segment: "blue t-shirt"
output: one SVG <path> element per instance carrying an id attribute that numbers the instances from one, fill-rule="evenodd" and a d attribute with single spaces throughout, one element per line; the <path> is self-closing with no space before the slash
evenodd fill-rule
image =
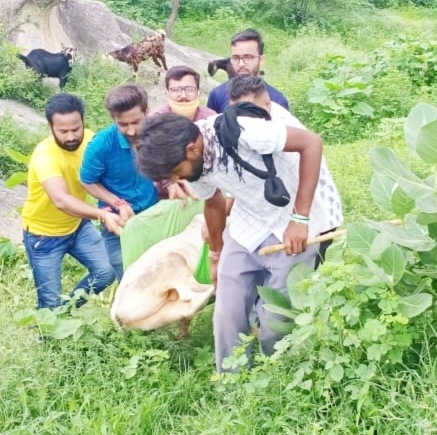
<path id="1" fill-rule="evenodd" d="M 224 109 L 229 105 L 229 98 L 227 90 L 227 86 L 230 81 L 226 81 L 212 90 L 209 95 L 207 103 L 207 107 L 213 110 L 218 113 L 223 113 Z M 271 101 L 275 102 L 283 107 L 287 110 L 289 110 L 288 102 L 284 95 L 279 91 L 266 83 L 265 82 Z"/>
<path id="2" fill-rule="evenodd" d="M 157 191 L 152 180 L 144 177 L 137 171 L 136 167 L 135 154 L 126 138 L 120 132 L 115 124 L 114 124 L 98 132 L 89 143 L 85 151 L 80 171 L 80 178 L 82 182 L 88 184 L 95 183 L 99 183 L 109 191 L 128 202 L 136 214 L 155 204 L 158 200 L 158 196 Z M 99 200 L 99 206 L 107 206 L 107 204 Z"/>

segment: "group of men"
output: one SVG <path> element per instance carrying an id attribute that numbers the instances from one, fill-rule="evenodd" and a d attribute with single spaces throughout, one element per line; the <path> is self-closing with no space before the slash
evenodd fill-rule
<path id="1" fill-rule="evenodd" d="M 83 103 L 76 96 L 60 93 L 49 99 L 45 114 L 53 134 L 35 147 L 29 166 L 29 192 L 22 213 L 26 253 L 33 273 L 39 308 L 54 308 L 62 304 L 61 273 L 63 257 L 68 253 L 85 266 L 89 272 L 76 286 L 70 295 L 81 289 L 88 293 L 99 293 L 116 279 L 121 280 L 123 272 L 119 232 L 129 218 L 155 204 L 161 197 L 180 198 L 190 194 L 204 200 L 212 278 L 217 287 L 213 321 L 217 371 L 223 371 L 222 361 L 238 343 L 240 333 L 249 333 L 249 314 L 255 306 L 259 321 L 259 339 L 262 351 L 270 355 L 279 335 L 268 327 L 269 320 L 277 316 L 264 309 L 256 285 L 265 285 L 286 292 L 286 278 L 293 264 L 301 261 L 315 268 L 320 250 L 318 245 L 306 246 L 307 238 L 333 229 L 342 224 L 341 202 L 336 187 L 326 166 L 319 136 L 309 131 L 289 113 L 287 100 L 280 92 L 262 81 L 257 74 L 264 59 L 262 37 L 255 29 L 247 29 L 231 38 L 231 63 L 238 76 L 214 89 L 209 95 L 207 107 L 200 106 L 199 74 L 187 66 L 175 66 L 168 71 L 165 79 L 168 101 L 148 116 L 147 94 L 142 87 L 131 84 L 118 86 L 108 93 L 104 104 L 114 120 L 114 124 L 94 134 L 83 127 Z M 260 247 L 280 242 L 285 243 L 285 251 L 268 256 L 258 255 Z M 87 192 L 98 200 L 97 208 L 86 202 Z M 96 229 L 90 219 L 101 221 L 101 235 Z M 85 301 L 80 297 L 75 304 L 80 305 Z M 224 193 L 233 200 L 226 201 Z"/>

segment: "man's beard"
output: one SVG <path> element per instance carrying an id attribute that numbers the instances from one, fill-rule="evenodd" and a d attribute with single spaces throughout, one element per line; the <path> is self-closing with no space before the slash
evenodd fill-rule
<path id="1" fill-rule="evenodd" d="M 193 173 L 188 177 L 186 177 L 186 180 L 190 182 L 198 181 L 201 176 L 203 172 L 203 158 L 202 158 L 195 164 L 197 165 L 193 166 Z"/>
<path id="2" fill-rule="evenodd" d="M 83 133 L 81 139 L 76 140 L 67 142 L 61 142 L 55 134 L 53 135 L 55 140 L 55 141 L 59 147 L 67 151 L 68 151 L 72 152 L 77 150 L 80 146 L 83 140 Z"/>

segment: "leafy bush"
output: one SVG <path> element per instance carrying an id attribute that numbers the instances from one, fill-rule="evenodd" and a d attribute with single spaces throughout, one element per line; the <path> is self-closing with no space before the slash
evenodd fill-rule
<path id="1" fill-rule="evenodd" d="M 415 87 L 428 86 L 437 83 L 437 44 L 429 42 L 424 38 L 415 38 L 407 36 L 399 36 L 394 40 L 384 44 L 383 48 L 375 52 L 375 65 L 377 70 L 382 74 L 387 70 L 387 67 L 392 66 L 409 75 Z"/>
<path id="2" fill-rule="evenodd" d="M 11 116 L 5 116 L 0 118 L 0 122 L 2 126 L 0 133 L 0 178 L 4 179 L 16 172 L 25 171 L 26 167 L 24 163 L 19 161 L 9 154 L 8 153 L 8 148 L 24 155 L 29 155 L 34 146 L 43 138 L 43 134 L 36 134 L 24 128 L 19 128 Z"/>
<path id="3" fill-rule="evenodd" d="M 18 49 L 7 43 L 0 31 L 0 99 L 14 99 L 25 103 L 38 110 L 42 109 L 48 97 L 54 93 L 54 89 L 43 85 L 43 83 L 38 80 L 37 75 L 34 71 L 24 68 L 23 62 L 17 58 Z"/>
<path id="4" fill-rule="evenodd" d="M 421 103 L 411 111 L 404 125 L 405 138 L 409 151 L 428 165 L 428 170 L 420 177 L 415 174 L 388 148 L 376 147 L 370 152 L 375 173 L 371 183 L 371 192 L 376 203 L 383 209 L 402 219 L 402 225 L 368 220 L 349 225 L 345 240 L 338 241 L 328 249 L 327 260 L 315 273 L 305 265 L 294 266 L 288 278 L 288 298 L 273 289 L 261 288 L 260 293 L 267 303 L 266 308 L 283 316 L 284 320 L 271 325 L 282 332 L 292 332 L 276 345 L 278 351 L 273 360 L 283 354 L 301 363 L 287 389 L 310 390 L 319 397 L 324 397 L 334 386 L 346 383 L 345 390 L 356 406 L 359 413 L 367 407 L 371 401 L 367 394 L 371 384 L 379 373 L 392 374 L 394 367 L 403 362 L 411 364 L 416 360 L 415 349 L 421 346 L 428 327 L 434 322 L 436 314 L 432 304 L 437 292 L 437 194 L 435 190 L 437 153 L 437 107 Z"/>

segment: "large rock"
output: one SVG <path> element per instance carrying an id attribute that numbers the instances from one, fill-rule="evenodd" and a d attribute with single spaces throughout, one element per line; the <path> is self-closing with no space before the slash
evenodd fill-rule
<path id="1" fill-rule="evenodd" d="M 0 0 L 0 15 L 7 38 L 9 42 L 21 48 L 23 55 L 35 48 L 43 48 L 52 52 L 60 51 L 63 46 L 72 46 L 78 49 L 78 58 L 83 60 L 90 56 L 97 54 L 103 54 L 122 47 L 139 40 L 152 33 L 154 29 L 150 29 L 115 15 L 101 2 L 89 0 L 43 0 L 36 2 L 32 0 Z M 168 67 L 183 64 L 191 66 L 202 75 L 201 88 L 204 93 L 208 93 L 218 83 L 207 75 L 207 64 L 217 56 L 187 47 L 180 46 L 167 38 L 166 43 L 166 54 Z M 164 99 L 163 79 L 159 84 Z M 151 62 L 146 62 L 147 68 L 155 69 Z"/>

